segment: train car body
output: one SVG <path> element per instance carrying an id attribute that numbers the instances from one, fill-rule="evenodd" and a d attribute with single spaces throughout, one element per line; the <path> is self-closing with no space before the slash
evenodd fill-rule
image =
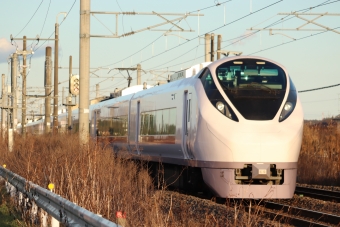
<path id="1" fill-rule="evenodd" d="M 129 94 L 97 103 L 90 106 L 90 130 L 91 136 L 111 141 L 116 150 L 121 150 L 130 154 L 135 158 L 181 166 L 198 168 L 206 185 L 219 197 L 230 198 L 292 198 L 295 188 L 298 158 L 301 146 L 303 123 L 303 111 L 295 88 L 286 69 L 282 65 L 265 58 L 249 56 L 239 56 L 220 59 L 207 65 L 194 76 L 176 76 L 184 78 L 163 85 L 144 90 L 140 89 Z M 72 112 L 74 130 L 78 128 L 78 109 Z"/>

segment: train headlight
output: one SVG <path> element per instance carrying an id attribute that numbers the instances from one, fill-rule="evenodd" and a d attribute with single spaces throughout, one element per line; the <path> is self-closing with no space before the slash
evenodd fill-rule
<path id="1" fill-rule="evenodd" d="M 220 101 L 219 100 L 216 104 L 216 108 L 221 112 L 224 113 L 224 108 L 225 108 L 224 104 Z"/>
<path id="2" fill-rule="evenodd" d="M 290 89 L 287 100 L 282 110 L 279 118 L 279 122 L 281 122 L 288 118 L 293 111 L 295 107 L 297 98 L 297 94 L 296 89 L 294 85 L 290 79 Z"/>
<path id="3" fill-rule="evenodd" d="M 292 109 L 293 105 L 292 103 L 288 102 L 287 102 L 284 107 L 285 112 L 286 111 L 290 111 Z"/>
<path id="4" fill-rule="evenodd" d="M 285 119 L 289 116 L 293 109 L 293 104 L 290 102 L 286 102 L 286 104 L 285 104 L 283 109 L 280 115 L 280 117 L 279 121 L 283 121 Z"/>
<path id="5" fill-rule="evenodd" d="M 221 113 L 230 119 L 235 121 L 238 122 L 238 118 L 237 117 L 231 108 L 226 102 L 222 101 L 218 101 L 215 103 L 214 101 L 216 109 Z"/>

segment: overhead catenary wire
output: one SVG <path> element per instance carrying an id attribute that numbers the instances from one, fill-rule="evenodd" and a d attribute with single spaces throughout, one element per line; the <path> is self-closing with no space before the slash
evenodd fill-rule
<path id="1" fill-rule="evenodd" d="M 43 2 L 43 0 L 42 0 L 33 14 L 29 20 L 26 24 L 17 34 L 17 35 L 14 36 L 17 37 L 27 26 L 31 21 L 36 14 Z"/>
<path id="2" fill-rule="evenodd" d="M 245 15 L 228 23 L 213 29 L 205 33 L 210 33 L 215 31 L 224 27 L 232 24 L 237 22 L 238 21 L 250 16 L 276 4 L 284 0 L 280 0 L 280 1 L 275 2 L 264 7 L 258 10 L 253 12 L 253 13 Z M 140 62 L 141 63 L 145 62 L 152 59 L 153 58 L 157 57 L 165 53 L 175 49 L 191 41 L 195 40 L 200 37 L 196 37 L 191 39 L 186 42 L 180 44 L 172 48 L 162 52 L 147 59 Z M 191 61 L 192 59 L 188 60 Z M 183 64 L 183 61 L 182 63 L 179 64 Z M 185 61 L 184 63 L 186 63 Z"/>
<path id="3" fill-rule="evenodd" d="M 66 15 L 63 20 L 60 24 L 59 27 L 60 27 L 67 18 L 72 10 L 77 0 L 74 0 L 73 4 L 72 5 Z M 46 40 L 40 44 L 36 49 L 33 50 L 36 51 L 41 47 L 48 41 Z M 55 32 L 53 31 L 48 38 L 48 39 L 52 37 L 52 36 Z"/>
<path id="4" fill-rule="evenodd" d="M 310 7 L 295 11 L 295 12 L 306 11 L 332 3 L 339 2 L 340 0 L 338 0 L 328 3 L 330 0 L 328 0 L 315 6 L 314 7 Z M 255 32 L 247 34 L 238 37 L 242 37 L 242 38 L 226 46 L 225 46 L 221 48 L 225 48 L 243 40 L 261 31 L 255 31 Z M 276 21 L 265 27 L 266 28 L 268 28 L 275 25 L 280 22 L 285 18 L 290 17 L 290 15 L 288 15 Z M 189 60 L 185 62 L 182 62 L 178 64 L 173 65 L 167 67 L 172 67 L 177 66 L 184 63 L 190 62 L 192 59 Z M 174 60 L 171 60 L 167 62 L 162 64 L 161 65 L 162 65 L 166 64 Z M 153 69 L 159 66 L 161 66 L 159 65 L 152 68 Z M 203 57 L 206 55 L 203 55 L 199 57 Z M 228 40 L 234 40 L 235 38 L 231 39 Z M 165 52 L 163 52 L 158 55 L 160 55 Z M 150 57 L 148 60 L 154 57 Z M 174 59 L 178 58 L 179 57 L 175 57 Z M 162 68 L 158 68 L 156 69 L 160 69 Z M 232 23 L 231 21 L 229 24 Z M 177 48 L 178 46 L 174 47 Z M 254 11 L 253 15 L 255 13 Z M 210 33 L 209 31 L 208 33 Z"/>
<path id="5" fill-rule="evenodd" d="M 51 0 L 49 2 L 49 3 L 48 7 L 44 21 L 40 34 L 40 36 L 41 36 L 44 29 L 44 28 L 46 21 L 49 11 L 51 3 Z"/>
<path id="6" fill-rule="evenodd" d="M 116 62 L 102 66 L 102 67 L 106 67 L 117 64 L 139 53 L 152 45 L 153 45 L 153 43 L 157 41 L 165 35 L 163 34 L 152 41 L 148 44 L 137 51 L 122 59 Z M 225 3 L 230 2 L 233 0 L 228 0 L 226 1 L 219 3 L 221 4 L 216 4 L 200 9 L 188 12 L 187 14 L 191 14 L 191 13 L 200 11 L 208 9 L 213 7 L 220 6 L 218 5 Z M 176 24 L 176 25 L 181 22 L 181 20 L 174 24 Z M 169 29 L 170 31 L 174 26 L 174 25 Z"/>
<path id="7" fill-rule="evenodd" d="M 150 46 L 159 39 L 163 37 L 164 34 L 163 34 L 151 42 L 150 43 L 139 50 L 135 52 L 127 57 L 119 61 L 115 62 L 114 63 L 102 66 L 100 67 L 106 67 L 117 64 L 127 59 L 136 54 L 141 52 L 145 49 Z M 233 0 L 229 0 L 222 2 L 219 4 L 217 4 L 200 9 L 188 12 L 188 14 L 195 12 L 201 11 L 203 10 L 217 6 L 219 6 L 221 4 L 226 3 L 231 1 Z M 110 78 L 107 78 L 102 81 L 98 82 L 101 83 L 106 81 Z M 116 75 L 120 74 L 118 73 L 117 73 L 112 76 L 114 77 Z M 169 29 L 171 30 L 174 26 L 174 25 Z M 179 20 L 176 24 L 180 23 L 180 21 Z M 189 53 L 191 51 L 190 49 Z M 119 84 L 121 84 L 120 82 Z M 113 84 L 112 86 L 114 86 Z"/>
<path id="8" fill-rule="evenodd" d="M 298 91 L 300 93 L 308 92 L 320 90 L 325 89 L 331 88 L 335 87 L 340 86 L 340 84 L 335 84 L 333 85 L 322 87 L 310 89 Z"/>
<path id="9" fill-rule="evenodd" d="M 340 26 L 335 28 L 334 28 L 324 31 L 314 34 L 309 35 L 296 39 L 283 43 L 277 45 L 261 50 L 254 52 L 248 55 L 251 55 L 262 52 L 268 50 L 281 46 L 294 42 L 302 40 L 308 38 L 316 36 L 330 31 L 335 30 L 340 28 Z"/>
<path id="10" fill-rule="evenodd" d="M 238 21 L 250 16 L 261 11 L 274 5 L 284 0 L 281 0 L 266 6 L 250 14 L 248 14 L 239 18 L 228 23 L 213 29 L 205 33 L 211 33 L 226 26 L 230 25 L 237 22 Z M 141 61 L 141 63 L 149 60 L 155 57 L 160 56 L 160 55 L 177 48 L 189 42 L 197 39 L 199 37 L 194 37 L 196 38 L 193 38 L 184 43 L 182 43 L 174 47 L 156 55 L 149 58 L 143 61 Z"/>

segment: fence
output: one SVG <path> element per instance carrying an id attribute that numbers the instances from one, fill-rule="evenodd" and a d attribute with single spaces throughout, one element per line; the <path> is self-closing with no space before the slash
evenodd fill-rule
<path id="1" fill-rule="evenodd" d="M 7 185 L 10 190 L 11 195 L 17 194 L 14 192 L 21 192 L 24 198 L 27 198 L 32 204 L 31 209 L 34 210 L 35 204 L 46 212 L 58 221 L 62 223 L 66 226 L 78 227 L 82 226 L 87 227 L 119 227 L 121 226 L 110 221 L 79 206 L 39 186 L 8 170 L 0 166 L 0 175 L 7 181 Z M 18 199 L 19 203 L 22 203 L 21 198 Z"/>

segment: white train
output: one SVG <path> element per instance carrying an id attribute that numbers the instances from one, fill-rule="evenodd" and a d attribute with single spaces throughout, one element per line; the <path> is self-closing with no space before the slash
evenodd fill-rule
<path id="1" fill-rule="evenodd" d="M 187 170 L 178 185 L 196 187 L 201 180 L 219 197 L 228 198 L 291 198 L 294 194 L 297 170 L 297 164 L 301 145 L 303 126 L 303 111 L 295 88 L 286 69 L 282 65 L 265 58 L 249 56 L 238 56 L 221 59 L 212 63 L 205 63 L 175 74 L 170 83 L 143 90 L 141 85 L 136 87 L 141 91 L 126 90 L 126 95 L 106 100 L 90 106 L 90 132 L 93 137 L 109 139 L 115 148 L 126 150 L 136 158 L 148 160 L 155 163 L 162 162 L 170 172 L 169 176 L 175 176 L 175 172 L 181 172 L 183 165 Z M 72 112 L 74 130 L 79 129 L 78 110 Z M 199 71 L 200 66 L 204 68 Z"/>

